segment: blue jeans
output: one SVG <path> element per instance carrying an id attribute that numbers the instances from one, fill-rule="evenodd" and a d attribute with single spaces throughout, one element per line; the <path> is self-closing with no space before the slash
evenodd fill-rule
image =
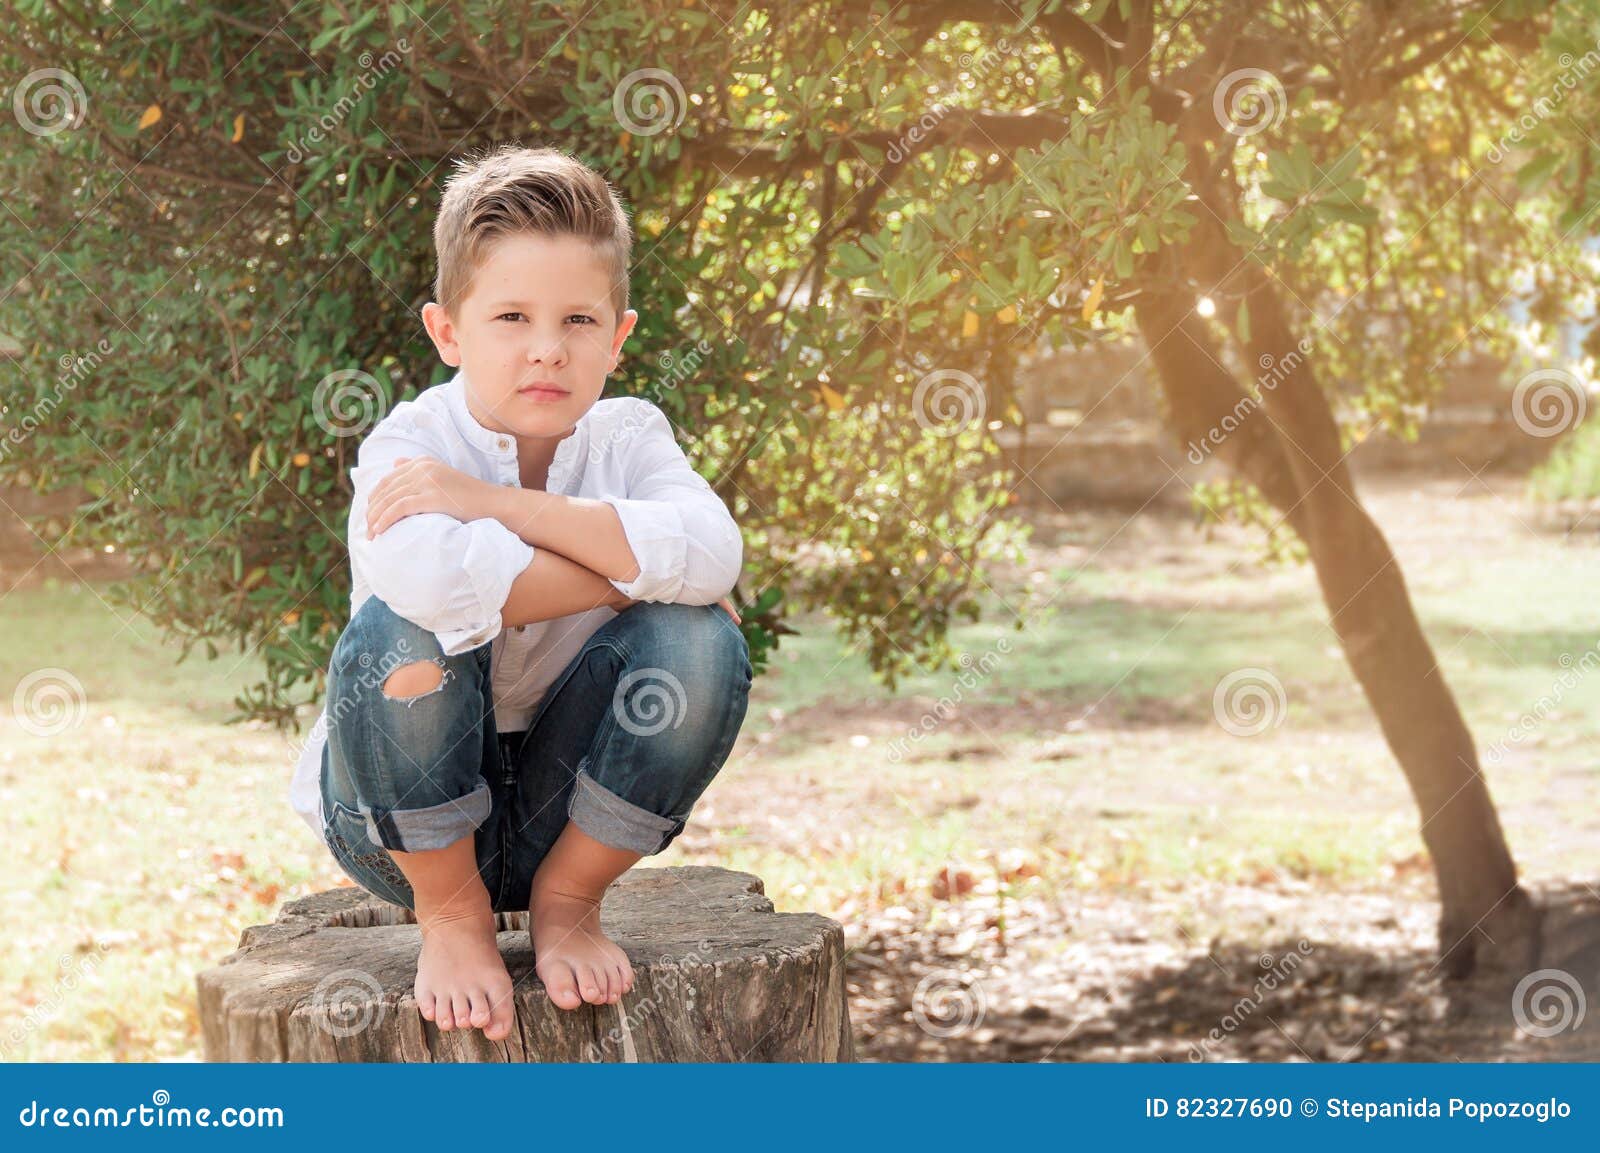
<path id="1" fill-rule="evenodd" d="M 491 644 L 447 657 L 433 633 L 398 615 L 374 595 L 359 608 L 332 651 L 326 709 L 328 739 L 320 772 L 325 841 L 342 869 L 369 892 L 413 909 L 414 893 L 389 852 L 439 849 L 473 833 L 478 869 L 495 911 L 525 910 L 534 871 L 569 820 L 602 843 L 647 855 L 661 852 L 682 831 L 692 808 L 730 753 L 745 714 L 753 674 L 742 632 L 721 608 L 647 602 L 632 606 L 596 631 L 546 692 L 527 730 L 501 734 L 495 728 L 490 675 Z M 443 669 L 438 688 L 412 696 L 388 696 L 381 686 L 396 669 L 421 660 Z"/>

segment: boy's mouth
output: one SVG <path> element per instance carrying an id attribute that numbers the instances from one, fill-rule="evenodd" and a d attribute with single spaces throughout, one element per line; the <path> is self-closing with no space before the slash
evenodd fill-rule
<path id="1" fill-rule="evenodd" d="M 569 395 L 568 391 L 548 382 L 532 382 L 521 386 L 516 389 L 519 395 L 534 400 L 553 401 L 561 399 Z"/>

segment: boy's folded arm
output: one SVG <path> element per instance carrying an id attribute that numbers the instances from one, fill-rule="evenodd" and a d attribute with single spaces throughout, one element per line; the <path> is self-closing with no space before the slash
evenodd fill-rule
<path id="1" fill-rule="evenodd" d="M 730 594 L 742 567 L 743 538 L 730 512 L 705 479 L 695 471 L 675 439 L 664 415 L 648 402 L 639 401 L 647 411 L 640 430 L 627 444 L 627 496 L 600 498 L 615 509 L 640 571 L 632 580 L 612 579 L 611 584 L 633 600 L 709 605 Z"/>
<path id="2" fill-rule="evenodd" d="M 492 640 L 502 629 L 501 611 L 514 580 L 528 567 L 536 551 L 495 519 L 483 518 L 464 523 L 441 512 L 404 516 L 371 541 L 366 538 L 367 497 L 399 456 L 442 458 L 442 452 L 425 440 L 376 430 L 360 447 L 357 466 L 350 471 L 354 490 L 347 534 L 352 566 L 374 593 L 399 615 L 436 634 L 446 654 L 460 653 Z"/>
<path id="3" fill-rule="evenodd" d="M 601 606 L 620 610 L 629 603 L 607 578 L 556 552 L 542 549 L 536 552 L 531 562 L 513 582 L 503 606 L 501 616 L 505 627 L 541 622 L 585 612 Z"/>

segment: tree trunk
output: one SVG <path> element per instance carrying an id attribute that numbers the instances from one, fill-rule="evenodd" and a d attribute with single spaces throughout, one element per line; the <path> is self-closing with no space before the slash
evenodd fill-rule
<path id="1" fill-rule="evenodd" d="M 1358 497 L 1340 445 L 1337 423 L 1311 366 L 1284 315 L 1276 287 L 1227 240 L 1216 215 L 1209 215 L 1177 257 L 1194 294 L 1151 291 L 1135 305 L 1140 328 L 1150 347 L 1178 434 L 1194 444 L 1221 436 L 1214 450 L 1237 473 L 1255 485 L 1306 542 L 1334 631 L 1422 812 L 1421 832 L 1435 866 L 1441 899 L 1440 950 L 1446 973 L 1462 977 L 1479 968 L 1524 972 L 1537 962 L 1538 914 L 1522 889 L 1478 763 L 1475 745 L 1418 620 L 1395 556 Z M 1209 327 L 1192 312 L 1197 294 L 1227 296 L 1231 285 L 1243 284 L 1253 324 L 1245 352 L 1272 377 L 1256 403 L 1228 371 Z"/>
<path id="2" fill-rule="evenodd" d="M 495 1043 L 473 1028 L 442 1033 L 420 1015 L 411 994 L 421 937 L 411 913 L 354 887 L 332 890 L 289 903 L 272 924 L 245 929 L 238 951 L 197 979 L 207 1061 L 852 1061 L 853 1045 L 846 1002 L 842 928 L 816 913 L 775 914 L 758 877 L 707 866 L 632 870 L 614 885 L 602 910 L 602 926 L 628 954 L 636 975 L 635 987 L 620 1003 L 568 1011 L 553 1005 L 535 975 L 525 913 L 500 914 L 500 947 L 514 983 L 515 1025 L 509 1038 Z"/>

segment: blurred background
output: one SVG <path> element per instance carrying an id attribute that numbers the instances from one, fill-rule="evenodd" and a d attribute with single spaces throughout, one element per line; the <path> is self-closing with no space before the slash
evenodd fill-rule
<path id="1" fill-rule="evenodd" d="M 287 784 L 348 610 L 348 472 L 362 434 L 393 405 L 445 377 L 416 317 L 433 279 L 430 225 L 451 157 L 504 139 L 564 147 L 605 171 L 635 215 L 635 330 L 612 389 L 655 401 L 747 534 L 740 602 L 758 673 L 744 734 L 687 831 L 656 864 L 712 863 L 758 873 L 779 908 L 822 912 L 844 923 L 858 1056 L 883 1060 L 1440 1060 L 1600 1057 L 1585 1009 L 1599 979 L 1599 436 L 1593 418 L 1600 135 L 1600 2 L 1275 3 L 1037 0 L 892 3 L 184 3 L 11 1 L 0 35 L 0 514 L 0 820 L 14 863 L 1 880 L 0 988 L 15 1009 L 0 1046 L 6 1060 L 192 1060 L 200 1051 L 193 979 L 290 898 L 349 883 L 287 805 Z"/>

